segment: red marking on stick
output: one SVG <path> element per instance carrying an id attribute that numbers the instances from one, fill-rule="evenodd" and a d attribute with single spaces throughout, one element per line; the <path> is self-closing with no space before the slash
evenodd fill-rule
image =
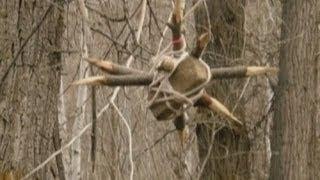
<path id="1" fill-rule="evenodd" d="M 173 45 L 183 43 L 183 39 L 181 35 L 179 38 L 174 38 L 172 39 L 172 43 Z"/>

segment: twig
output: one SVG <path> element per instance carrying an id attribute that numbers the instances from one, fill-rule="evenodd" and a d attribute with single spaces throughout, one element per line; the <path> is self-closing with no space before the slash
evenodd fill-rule
<path id="1" fill-rule="evenodd" d="M 145 8 L 142 8 L 141 19 L 139 23 L 139 29 L 138 27 L 137 36 L 139 42 L 140 40 L 140 35 L 142 30 L 143 24 L 145 18 L 145 14 L 146 0 L 143 0 L 143 7 Z M 114 91 L 110 100 L 110 102 L 114 102 L 115 99 L 120 90 L 120 87 L 117 87 Z M 133 61 L 133 55 L 131 55 L 128 59 L 126 63 L 126 67 L 129 67 Z M 100 115 L 107 110 L 110 105 L 110 103 L 109 103 L 98 113 L 98 117 Z"/>
<path id="2" fill-rule="evenodd" d="M 216 130 L 212 130 L 211 138 L 211 142 L 206 155 L 205 159 L 204 159 L 199 171 L 199 172 L 196 179 L 198 180 L 200 179 L 206 164 L 209 159 L 209 158 L 211 154 L 212 149 L 215 137 L 216 132 L 217 132 L 224 126 L 220 126 L 220 128 Z"/>
<path id="3" fill-rule="evenodd" d="M 185 13 L 186 14 L 182 17 L 182 21 L 186 19 L 189 15 L 191 15 L 194 10 L 199 6 L 202 1 L 203 1 L 205 0 L 200 0 L 194 4 L 190 9 L 189 11 Z"/>
<path id="4" fill-rule="evenodd" d="M 248 86 L 251 79 L 251 77 L 247 78 L 247 80 L 244 86 L 238 99 L 231 112 L 234 113 L 234 112 L 243 96 Z"/>
<path id="5" fill-rule="evenodd" d="M 142 152 L 135 156 L 137 157 L 133 158 L 136 159 L 142 155 L 142 153 L 146 153 L 147 152 L 153 148 L 164 139 L 165 139 L 167 135 L 171 134 L 171 133 L 176 131 L 176 129 L 173 129 L 168 131 L 155 141 L 152 145 L 145 148 Z"/>
<path id="6" fill-rule="evenodd" d="M 133 180 L 134 169 L 134 165 L 132 153 L 132 135 L 130 126 L 128 122 L 125 118 L 121 112 L 115 104 L 113 101 L 112 104 L 115 109 L 121 118 L 124 123 L 126 127 L 128 132 L 129 148 L 129 159 L 131 168 L 130 175 L 130 180 Z"/>
<path id="7" fill-rule="evenodd" d="M 158 45 L 158 47 L 157 51 L 156 56 L 159 55 L 161 48 L 164 38 L 164 36 L 168 30 L 168 26 L 166 26 L 162 33 L 162 36 Z M 169 16 L 168 21 L 169 22 L 171 18 L 172 14 L 172 12 Z"/>
<path id="8" fill-rule="evenodd" d="M 23 180 L 28 179 L 30 177 L 39 170 L 41 169 L 48 163 L 58 155 L 63 152 L 63 151 L 71 146 L 78 138 L 82 136 L 87 129 L 93 124 L 91 123 L 89 123 L 75 136 L 65 145 L 60 149 L 56 151 L 44 161 L 31 171 L 20 180 Z"/>

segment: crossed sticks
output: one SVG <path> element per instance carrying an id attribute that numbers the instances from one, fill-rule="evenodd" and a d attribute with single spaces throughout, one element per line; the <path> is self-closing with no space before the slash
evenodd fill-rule
<path id="1" fill-rule="evenodd" d="M 148 86 L 153 83 L 155 73 L 147 73 L 143 71 L 136 69 L 130 68 L 114 63 L 110 61 L 104 61 L 93 58 L 87 58 L 87 62 L 97 67 L 107 74 L 99 76 L 91 77 L 74 82 L 74 85 L 93 85 L 116 86 Z M 240 78 L 263 75 L 271 74 L 276 74 L 279 69 L 272 67 L 248 66 L 237 66 L 233 67 L 210 68 L 211 76 L 210 82 L 217 79 Z M 206 107 L 214 112 L 215 112 L 226 117 L 230 124 L 236 128 L 244 124 L 239 120 L 229 111 L 227 107 L 223 105 L 220 101 L 215 98 L 204 92 L 197 102 L 194 103 L 194 106 L 201 106 Z M 174 123 L 178 131 L 180 132 L 182 141 L 187 136 L 184 131 L 185 125 L 185 121 L 187 121 L 187 116 L 184 112 L 183 115 L 179 116 L 174 119 Z M 158 71 L 172 72 L 174 65 L 175 58 L 165 58 L 162 62 L 157 68 Z"/>
<path id="2" fill-rule="evenodd" d="M 186 136 L 185 127 L 185 123 L 188 118 L 185 107 L 190 106 L 201 106 L 206 107 L 212 111 L 225 116 L 234 129 L 237 129 L 244 124 L 234 116 L 220 101 L 206 93 L 205 88 L 212 81 L 216 79 L 239 78 L 262 75 L 273 74 L 277 73 L 278 69 L 273 67 L 249 66 L 242 66 L 213 68 L 209 69 L 208 65 L 202 61 L 201 56 L 210 39 L 210 33 L 205 33 L 199 36 L 196 45 L 190 53 L 185 52 L 184 48 L 186 44 L 181 28 L 181 24 L 184 19 L 182 15 L 184 8 L 181 4 L 181 0 L 175 0 L 174 8 L 170 22 L 167 24 L 172 33 L 172 48 L 174 52 L 172 56 L 162 56 L 158 65 L 153 73 L 149 73 L 136 69 L 130 68 L 108 61 L 104 61 L 92 58 L 85 59 L 91 64 L 101 69 L 106 75 L 97 76 L 84 79 L 74 82 L 74 85 L 94 85 L 117 86 L 149 86 L 149 93 L 150 109 L 158 120 L 173 120 L 176 127 L 180 134 L 181 142 L 183 142 Z M 159 78 L 159 73 L 167 74 Z M 164 84 L 165 88 L 161 88 Z"/>
<path id="3" fill-rule="evenodd" d="M 93 58 L 87 58 L 86 61 L 95 66 L 101 69 L 104 72 L 109 74 L 105 75 L 97 76 L 84 79 L 80 80 L 73 83 L 75 85 L 104 85 L 113 87 L 114 86 L 147 86 L 151 84 L 154 77 L 154 73 L 148 73 L 136 69 L 130 68 L 114 63 L 110 61 L 105 61 Z M 263 75 L 272 74 L 276 74 L 278 70 L 277 68 L 264 66 L 236 66 L 232 67 L 211 68 L 211 80 L 221 79 L 240 78 Z M 169 71 L 174 67 L 173 59 L 165 59 L 162 63 L 163 64 L 156 69 L 160 70 Z"/>

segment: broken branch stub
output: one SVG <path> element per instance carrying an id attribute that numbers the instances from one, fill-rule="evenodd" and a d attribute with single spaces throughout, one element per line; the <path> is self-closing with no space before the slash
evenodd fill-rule
<path id="1" fill-rule="evenodd" d="M 200 58 L 202 54 L 210 40 L 210 33 L 203 33 L 197 40 L 197 42 L 195 48 L 192 50 L 191 55 L 196 58 Z"/>

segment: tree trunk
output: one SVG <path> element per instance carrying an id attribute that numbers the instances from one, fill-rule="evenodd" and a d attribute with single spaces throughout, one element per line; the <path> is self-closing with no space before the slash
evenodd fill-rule
<path id="1" fill-rule="evenodd" d="M 205 164 L 202 171 L 201 179 L 248 179 L 250 174 L 249 157 L 248 151 L 250 150 L 249 140 L 246 135 L 240 135 L 236 133 L 228 127 L 223 127 L 217 125 L 199 124 L 197 128 L 198 144 L 200 164 Z M 221 0 L 206 0 L 208 8 L 211 26 L 211 32 L 213 36 L 212 42 L 208 45 L 206 54 L 203 59 L 212 67 L 228 66 L 238 64 L 237 60 L 242 57 L 244 45 L 244 2 L 240 0 L 233 0 L 229 1 Z M 232 107 L 238 99 L 243 82 L 235 81 L 217 81 L 211 89 L 208 89 L 214 96 L 226 104 L 228 108 L 232 109 Z M 198 33 L 204 32 L 206 27 L 208 27 L 206 10 L 203 6 L 195 12 Z M 200 121 L 204 120 L 208 120 L 216 122 L 220 119 L 216 116 L 212 116 L 207 111 L 195 118 Z M 244 112 L 243 107 L 235 108 L 235 113 L 240 119 L 244 119 Z M 211 148 L 211 152 L 207 151 Z"/>
<path id="2" fill-rule="evenodd" d="M 279 81 L 276 93 L 275 112 L 273 132 L 271 143 L 272 152 L 270 176 L 271 180 L 284 179 L 320 179 L 319 166 L 320 161 L 319 156 L 319 136 L 320 128 L 319 103 L 320 91 L 319 87 L 320 81 L 319 73 L 320 67 L 319 51 L 320 52 L 319 44 L 320 40 L 319 36 L 320 32 L 320 1 L 316 0 L 307 1 L 303 0 L 292 1 L 286 0 L 283 3 L 282 21 L 283 20 L 281 36 L 282 43 L 280 49 L 280 68 Z"/>
<path id="3" fill-rule="evenodd" d="M 63 30 L 63 19 L 61 19 L 61 12 L 48 3 L 43 1 L 31 1 L 17 0 L 3 2 L 5 5 L 7 27 L 12 36 L 5 42 L 11 49 L 5 53 L 9 54 L 5 61 L 4 65 L 0 65 L 1 88 L 0 104 L 5 105 L 0 107 L 0 114 L 7 120 L 0 123 L 0 155 L 1 159 L 0 167 L 0 171 L 4 172 L 8 171 L 13 173 L 16 177 L 27 173 L 51 155 L 55 148 L 60 148 L 60 142 L 59 134 L 54 134 L 55 124 L 58 123 L 58 99 L 61 71 L 61 54 L 59 51 L 61 47 Z M 52 179 L 58 177 L 63 178 L 63 164 L 60 164 L 61 157 L 57 157 L 56 163 L 52 162 L 47 165 L 31 178 L 36 179 Z M 58 173 L 57 166 L 61 168 Z M 8 74 L 3 74 L 3 72 L 8 72 Z"/>
<path id="4" fill-rule="evenodd" d="M 84 60 L 90 56 L 89 55 L 88 45 L 90 41 L 90 31 L 88 23 L 89 19 L 87 7 L 86 9 L 84 0 L 78 0 L 77 2 L 81 16 L 82 24 L 80 41 L 81 47 L 81 58 L 79 68 L 79 79 L 88 77 L 89 73 L 88 66 L 90 65 Z M 75 121 L 72 128 L 72 137 L 76 136 L 83 128 L 85 123 L 86 101 L 88 97 L 88 90 L 87 86 L 79 86 L 78 88 L 76 105 L 78 113 L 79 113 L 76 117 Z M 70 179 L 76 179 L 74 180 L 81 179 L 82 176 L 81 171 L 81 161 L 82 155 L 81 138 L 78 138 L 72 146 L 71 161 L 71 170 Z"/>

